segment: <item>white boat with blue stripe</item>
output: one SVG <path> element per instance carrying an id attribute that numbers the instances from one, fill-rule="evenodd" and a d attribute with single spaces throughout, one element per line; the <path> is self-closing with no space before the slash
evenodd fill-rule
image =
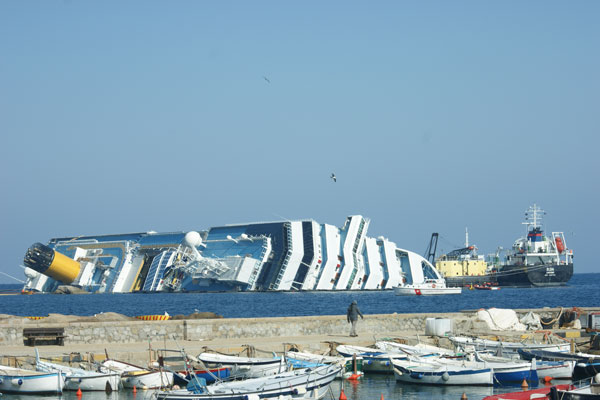
<path id="1" fill-rule="evenodd" d="M 62 394 L 65 383 L 65 378 L 63 372 L 56 372 L 48 373 L 16 368 L 0 365 L 0 393 L 29 394 Z"/>

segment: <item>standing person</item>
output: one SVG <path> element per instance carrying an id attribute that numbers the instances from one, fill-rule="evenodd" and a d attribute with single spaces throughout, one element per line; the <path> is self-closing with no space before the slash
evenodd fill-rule
<path id="1" fill-rule="evenodd" d="M 352 301 L 352 302 L 348 308 L 347 313 L 347 319 L 350 324 L 351 322 L 351 327 L 350 336 L 353 337 L 359 336 L 356 333 L 356 324 L 359 316 L 363 319 L 364 319 L 363 315 L 359 309 L 356 301 Z"/>

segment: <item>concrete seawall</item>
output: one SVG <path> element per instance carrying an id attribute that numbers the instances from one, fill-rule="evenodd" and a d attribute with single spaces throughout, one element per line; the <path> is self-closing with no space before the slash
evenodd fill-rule
<path id="1" fill-rule="evenodd" d="M 327 316 L 256 318 L 243 319 L 239 318 L 194 319 L 155 321 L 146 321 L 120 316 L 123 320 L 96 320 L 88 316 L 85 321 L 79 321 L 77 317 L 52 315 L 47 318 L 39 320 L 31 320 L 21 317 L 0 318 L 0 345 L 23 345 L 23 328 L 42 327 L 64 327 L 66 337 L 64 345 L 100 343 L 138 343 L 164 338 L 185 341 L 191 341 L 217 339 L 244 339 L 260 337 L 272 338 L 279 337 L 330 335 L 346 334 L 350 328 L 344 316 L 339 315 Z M 380 336 L 397 332 L 412 332 L 424 334 L 426 318 L 446 318 L 455 320 L 455 328 L 459 331 L 469 331 L 479 327 L 466 323 L 475 311 L 464 311 L 457 313 L 384 314 L 368 315 L 358 324 L 359 332 Z M 516 310 L 519 317 L 531 311 L 545 317 L 556 317 L 560 309 Z M 585 311 L 592 312 L 592 308 Z"/>
<path id="2" fill-rule="evenodd" d="M 14 318 L 2 323 L 0 331 L 0 345 L 23 345 L 23 328 L 46 327 L 64 327 L 65 335 L 65 346 L 75 344 L 108 343 L 137 343 L 152 340 L 162 340 L 162 338 L 184 341 L 194 341 L 212 339 L 245 339 L 259 337 L 306 336 L 346 334 L 350 329 L 345 316 L 332 316 L 290 317 L 239 319 L 208 319 L 151 321 L 133 320 L 86 322 L 57 321 L 52 317 L 47 320 L 32 321 L 25 318 Z M 440 314 L 383 314 L 379 315 L 369 315 L 357 325 L 360 332 L 398 332 L 405 331 L 424 332 L 426 318 L 440 317 Z M 444 314 L 444 318 L 457 318 L 460 314 Z"/>
<path id="3" fill-rule="evenodd" d="M 53 345 L 40 347 L 40 351 L 47 356 L 57 356 L 72 353 L 103 355 L 103 349 L 107 349 L 113 357 L 127 361 L 135 361 L 148 358 L 148 348 L 183 348 L 196 354 L 206 347 L 228 353 L 240 353 L 245 344 L 268 351 L 282 351 L 286 344 L 293 343 L 308 351 L 322 352 L 328 348 L 330 342 L 365 345 L 372 344 L 376 338 L 406 338 L 410 343 L 425 339 L 426 318 L 443 318 L 452 319 L 455 333 L 478 335 L 503 335 L 503 340 L 514 339 L 521 340 L 521 335 L 527 332 L 491 332 L 485 323 L 474 318 L 475 310 L 455 313 L 391 314 L 367 315 L 358 324 L 358 338 L 348 337 L 350 327 L 343 315 L 322 316 L 231 319 L 191 319 L 156 321 L 144 321 L 115 314 L 113 319 L 110 315 L 102 315 L 109 320 L 97 320 L 93 317 L 84 317 L 53 315 L 40 320 L 30 320 L 24 317 L 4 316 L 0 320 L 0 356 L 30 356 L 34 350 L 23 343 L 23 328 L 62 327 L 65 333 L 64 346 Z M 519 317 L 531 311 L 543 317 L 557 317 L 561 308 L 532 310 L 516 310 Z M 587 313 L 599 311 L 600 308 L 581 310 Z M 537 334 L 537 340 L 543 339 L 543 334 Z"/>

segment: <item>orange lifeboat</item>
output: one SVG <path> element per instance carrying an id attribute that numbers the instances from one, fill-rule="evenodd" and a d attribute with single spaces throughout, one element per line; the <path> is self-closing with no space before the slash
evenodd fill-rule
<path id="1" fill-rule="evenodd" d="M 556 245 L 558 253 L 563 253 L 563 252 L 565 249 L 564 243 L 560 237 L 556 237 L 555 240 Z"/>

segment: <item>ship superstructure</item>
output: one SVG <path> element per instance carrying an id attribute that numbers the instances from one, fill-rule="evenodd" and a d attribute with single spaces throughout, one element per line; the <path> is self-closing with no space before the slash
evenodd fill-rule
<path id="1" fill-rule="evenodd" d="M 488 274 L 488 266 L 483 255 L 477 255 L 477 246 L 469 244 L 468 235 L 468 230 L 465 230 L 465 243 L 463 248 L 456 249 L 448 253 L 441 256 L 436 260 L 435 265 L 442 275 L 446 277 L 475 277 Z"/>
<path id="2" fill-rule="evenodd" d="M 506 286 L 557 286 L 565 283 L 573 276 L 573 251 L 567 248 L 564 232 L 552 232 L 549 237 L 543 231 L 541 221 L 545 212 L 535 204 L 525 213 L 526 219 L 523 223 L 527 228 L 527 236 L 516 240 L 506 257 L 506 262 L 501 266 L 497 275 L 498 284 Z"/>
<path id="3" fill-rule="evenodd" d="M 25 259 L 27 281 L 23 289 L 41 292 L 54 292 L 62 285 L 73 286 L 91 292 L 142 292 L 165 291 L 179 292 L 198 291 L 231 291 L 368 290 L 390 289 L 403 284 L 423 281 L 435 268 L 423 257 L 413 252 L 399 248 L 385 237 L 371 238 L 367 236 L 370 220 L 358 214 L 347 218 L 342 228 L 309 220 L 266 222 L 221 226 L 199 231 L 159 233 L 155 232 L 59 238 L 51 239 L 46 246 L 38 242 L 28 249 Z"/>
<path id="4" fill-rule="evenodd" d="M 455 250 L 442 257 L 436 262 L 436 266 L 443 272 L 449 286 L 459 286 L 491 283 L 501 286 L 526 287 L 543 286 L 558 286 L 566 284 L 571 278 L 573 274 L 573 251 L 567 247 L 564 232 L 552 232 L 550 236 L 544 233 L 541 222 L 545 212 L 534 203 L 525 214 L 526 236 L 517 239 L 504 257 L 500 257 L 502 247 L 499 247 L 495 255 L 489 257 L 489 263 L 472 251 L 471 246 Z"/>

